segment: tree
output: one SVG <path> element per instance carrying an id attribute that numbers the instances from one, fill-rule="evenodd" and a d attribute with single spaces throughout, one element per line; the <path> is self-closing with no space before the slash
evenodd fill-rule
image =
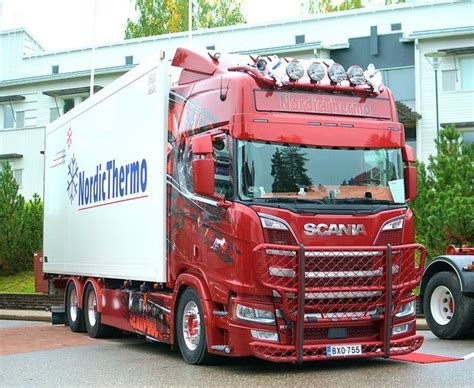
<path id="1" fill-rule="evenodd" d="M 3 273 L 12 273 L 18 271 L 22 266 L 22 255 L 23 253 L 22 240 L 24 209 L 24 198 L 18 194 L 19 187 L 13 175 L 13 172 L 9 163 L 4 162 L 0 174 L 0 223 L 1 227 L 0 240 L 0 267 Z"/>
<path id="2" fill-rule="evenodd" d="M 128 19 L 125 34 L 126 39 L 184 31 L 188 30 L 188 0 L 136 0 L 135 7 L 139 14 L 137 22 Z M 238 24 L 246 22 L 245 18 L 241 11 L 242 0 L 191 0 L 193 3 L 193 29 L 218 27 Z"/>
<path id="3" fill-rule="evenodd" d="M 312 184 L 311 178 L 307 174 L 307 169 L 304 165 L 308 160 L 301 151 L 294 147 L 286 147 L 281 151 L 277 149 L 272 157 L 271 175 L 274 179 L 272 186 L 272 192 L 299 192 L 300 186 L 308 186 Z"/>
<path id="4" fill-rule="evenodd" d="M 474 144 L 465 144 L 462 140 L 461 135 L 453 126 L 440 130 L 440 139 L 436 142 L 437 154 L 429 157 L 429 163 L 427 167 L 422 163 L 418 163 L 418 197 L 411 205 L 416 219 L 417 241 L 426 245 L 429 259 L 444 252 L 447 245 L 452 244 L 459 246 L 463 244 L 473 245 L 474 241 Z"/>
<path id="5" fill-rule="evenodd" d="M 317 14 L 328 13 L 347 10 L 356 9 L 373 6 L 373 1 L 369 0 L 365 1 L 359 0 L 345 0 L 336 5 L 332 4 L 335 2 L 332 0 L 310 0 L 306 7 L 309 14 Z M 385 0 L 385 5 L 394 5 L 396 4 L 405 3 L 406 0 Z"/>
<path id="6" fill-rule="evenodd" d="M 24 199 L 19 193 L 19 187 L 13 175 L 13 172 L 9 163 L 4 162 L 0 174 L 0 223 L 1 227 L 0 234 L 0 272 L 7 274 L 33 268 L 33 252 L 41 250 L 42 244 L 43 210 L 43 204 L 38 194 L 34 194 L 33 199 L 27 202 Z"/>

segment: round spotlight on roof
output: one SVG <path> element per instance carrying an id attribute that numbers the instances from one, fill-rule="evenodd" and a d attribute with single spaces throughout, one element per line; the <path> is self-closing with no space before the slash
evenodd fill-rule
<path id="1" fill-rule="evenodd" d="M 356 65 L 353 65 L 348 69 L 347 74 L 348 78 L 351 84 L 356 85 L 361 85 L 366 83 L 367 81 L 364 75 L 364 72 L 360 66 Z"/>
<path id="2" fill-rule="evenodd" d="M 347 75 L 346 74 L 343 66 L 337 63 L 333 63 L 329 68 L 328 71 L 328 75 L 332 82 L 339 83 L 347 79 Z"/>
<path id="3" fill-rule="evenodd" d="M 304 68 L 302 64 L 298 61 L 292 61 L 290 62 L 289 62 L 286 68 L 286 72 L 291 81 L 295 81 L 299 80 L 304 74 Z"/>
<path id="4" fill-rule="evenodd" d="M 266 60 L 262 58 L 258 58 L 256 62 L 256 66 L 259 72 L 263 74 L 265 71 L 267 66 L 267 62 Z"/>
<path id="5" fill-rule="evenodd" d="M 316 62 L 314 62 L 308 67 L 307 72 L 307 73 L 309 77 L 312 81 L 317 82 L 321 81 L 324 77 L 326 73 L 326 71 L 324 65 L 320 63 Z"/>

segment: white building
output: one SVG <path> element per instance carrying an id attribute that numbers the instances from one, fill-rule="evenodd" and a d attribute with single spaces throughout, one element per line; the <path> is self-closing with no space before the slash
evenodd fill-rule
<path id="1" fill-rule="evenodd" d="M 405 124 L 407 141 L 416 147 L 418 159 L 426 160 L 434 150 L 434 139 L 436 135 L 434 93 L 434 73 L 424 54 L 429 51 L 444 50 L 449 53 L 439 71 L 440 109 L 441 124 L 456 123 L 464 131 L 465 139 L 472 142 L 474 123 L 474 89 L 472 76 L 474 72 L 474 2 L 470 1 L 437 1 L 405 4 L 388 7 L 364 9 L 320 15 L 288 21 L 256 25 L 245 25 L 197 31 L 193 33 L 192 44 L 193 49 L 214 49 L 221 52 L 272 54 L 305 58 L 317 57 L 332 58 L 346 66 L 356 63 L 365 66 L 371 62 L 383 71 L 385 83 L 394 91 L 401 120 Z M 7 160 L 12 163 L 23 195 L 29 199 L 34 192 L 43 193 L 43 138 L 45 125 L 88 97 L 91 63 L 95 63 L 95 90 L 100 89 L 141 61 L 154 50 L 166 50 L 169 58 L 177 46 L 189 46 L 187 32 L 129 40 L 96 47 L 94 57 L 90 47 L 48 53 L 25 29 L 0 31 L 0 161 Z"/>

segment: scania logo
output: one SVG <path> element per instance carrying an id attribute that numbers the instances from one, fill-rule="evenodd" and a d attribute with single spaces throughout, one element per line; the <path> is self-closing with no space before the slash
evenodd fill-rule
<path id="1" fill-rule="evenodd" d="M 308 223 L 304 225 L 304 233 L 307 235 L 312 236 L 316 234 L 320 236 L 328 236 L 333 235 L 342 236 L 343 234 L 348 236 L 367 235 L 365 228 L 363 224 L 322 224 L 324 223 L 318 224 Z"/>

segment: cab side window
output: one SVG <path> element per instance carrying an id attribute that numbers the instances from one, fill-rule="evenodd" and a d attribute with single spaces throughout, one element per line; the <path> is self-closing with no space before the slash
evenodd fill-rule
<path id="1" fill-rule="evenodd" d="M 215 193 L 223 195 L 226 200 L 232 197 L 232 188 L 230 180 L 230 176 L 231 170 L 229 149 L 230 145 L 229 137 L 225 135 L 214 137 L 213 144 L 213 155 L 215 163 L 215 168 L 214 172 L 215 180 Z"/>

